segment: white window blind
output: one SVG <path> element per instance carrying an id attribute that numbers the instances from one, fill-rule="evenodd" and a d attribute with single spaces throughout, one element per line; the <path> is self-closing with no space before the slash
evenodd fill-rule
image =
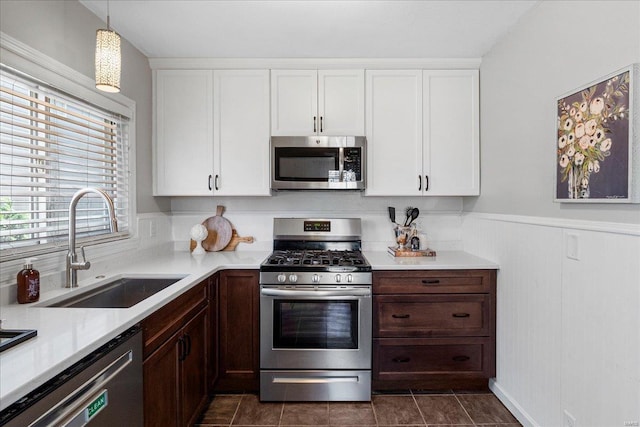
<path id="1" fill-rule="evenodd" d="M 72 195 L 81 188 L 88 187 L 103 189 L 112 197 L 116 211 L 119 231 L 117 236 L 110 234 L 107 208 L 102 199 L 90 194 L 83 197 L 77 207 L 77 237 L 88 241 L 127 235 L 129 228 L 129 169 L 128 118 L 103 110 L 3 67 L 0 71 L 0 252 L 3 257 L 31 250 L 46 250 L 56 246 L 65 246 L 68 238 L 68 208 Z"/>

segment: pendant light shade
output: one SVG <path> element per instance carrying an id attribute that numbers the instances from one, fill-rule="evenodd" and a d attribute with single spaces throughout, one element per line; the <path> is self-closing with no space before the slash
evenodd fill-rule
<path id="1" fill-rule="evenodd" d="M 103 91 L 115 93 L 120 91 L 121 57 L 121 39 L 118 33 L 110 29 L 109 22 L 109 16 L 107 16 L 107 29 L 100 29 L 96 31 L 95 73 L 96 84 L 96 88 Z"/>

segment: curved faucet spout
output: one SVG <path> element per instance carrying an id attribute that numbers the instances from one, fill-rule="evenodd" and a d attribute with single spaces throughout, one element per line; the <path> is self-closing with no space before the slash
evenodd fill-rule
<path id="1" fill-rule="evenodd" d="M 68 215 L 69 223 L 68 229 L 69 237 L 69 246 L 67 256 L 66 281 L 66 287 L 77 287 L 77 270 L 85 270 L 90 268 L 90 262 L 86 261 L 83 249 L 83 262 L 77 262 L 76 245 L 76 208 L 79 201 L 84 195 L 91 193 L 98 195 L 103 199 L 107 207 L 110 219 L 110 232 L 118 232 L 117 222 L 114 205 L 112 199 L 104 190 L 93 188 L 84 188 L 77 191 L 72 197 L 69 207 Z"/>

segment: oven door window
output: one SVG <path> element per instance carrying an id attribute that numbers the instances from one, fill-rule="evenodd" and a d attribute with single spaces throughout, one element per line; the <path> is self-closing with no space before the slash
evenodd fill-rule
<path id="1" fill-rule="evenodd" d="M 275 148 L 275 179 L 279 181 L 297 181 L 328 182 L 328 172 L 331 170 L 339 170 L 339 150 L 335 148 Z"/>
<path id="2" fill-rule="evenodd" d="M 299 349 L 358 349 L 358 300 L 274 300 L 274 309 L 273 348 Z"/>

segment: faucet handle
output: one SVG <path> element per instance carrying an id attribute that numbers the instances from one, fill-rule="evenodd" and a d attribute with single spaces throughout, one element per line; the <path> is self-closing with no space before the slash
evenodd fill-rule
<path id="1" fill-rule="evenodd" d="M 86 259 L 85 249 L 84 246 L 81 246 L 80 249 L 82 256 L 82 261 L 84 261 L 80 264 L 79 269 L 89 269 L 91 265 L 92 264 L 88 261 Z"/>

